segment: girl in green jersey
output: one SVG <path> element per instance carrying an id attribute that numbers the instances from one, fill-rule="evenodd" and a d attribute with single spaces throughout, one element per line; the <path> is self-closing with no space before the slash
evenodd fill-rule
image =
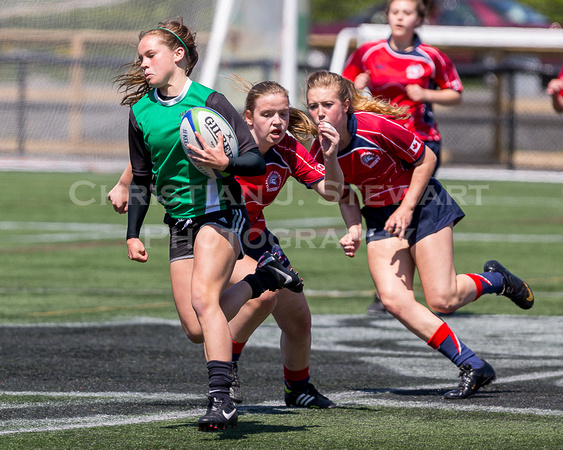
<path id="1" fill-rule="evenodd" d="M 244 121 L 223 95 L 193 81 L 189 77 L 198 59 L 194 34 L 180 21 L 161 22 L 157 28 L 140 33 L 137 59 L 129 65 L 127 72 L 116 79 L 124 96 L 121 104 L 131 107 L 129 122 L 129 143 L 132 174 L 128 205 L 127 245 L 129 259 L 146 263 L 149 253 L 138 236 L 150 202 L 151 189 L 166 211 L 165 221 L 170 227 L 170 270 L 173 295 L 185 331 L 190 336 L 190 324 L 197 323 L 201 329 L 209 379 L 209 401 L 207 413 L 198 421 L 201 430 L 223 429 L 237 424 L 237 410 L 228 395 L 232 380 L 231 337 L 228 322 L 245 300 L 259 296 L 266 290 L 275 290 L 285 287 L 298 291 L 302 290 L 302 282 L 292 270 L 284 268 L 276 254 L 265 253 L 259 262 L 256 272 L 225 291 L 236 261 L 244 256 L 244 236 L 249 227 L 248 218 L 235 175 L 259 175 L 265 172 L 265 163 Z M 197 163 L 226 172 L 230 176 L 220 179 L 210 178 L 198 171 L 186 157 L 180 141 L 180 122 L 186 111 L 195 106 L 205 106 L 216 110 L 228 121 L 235 132 L 239 145 L 239 156 L 230 158 L 225 155 L 222 136 L 215 147 L 211 147 L 198 135 L 204 150 L 191 146 Z M 232 297 L 237 303 L 228 302 Z"/>

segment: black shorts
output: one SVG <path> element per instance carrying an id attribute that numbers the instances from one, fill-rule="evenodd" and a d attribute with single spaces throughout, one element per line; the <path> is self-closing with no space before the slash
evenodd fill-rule
<path id="1" fill-rule="evenodd" d="M 241 249 L 238 259 L 243 259 L 246 250 L 243 237 L 250 231 L 250 222 L 246 208 L 233 208 L 228 210 L 215 212 L 207 214 L 190 219 L 175 219 L 165 215 L 164 222 L 169 225 L 170 233 L 169 255 L 171 262 L 183 259 L 188 259 L 193 258 L 193 244 L 199 231 L 203 226 L 210 225 L 214 225 L 233 233 Z M 233 241 L 231 245 L 236 245 Z"/>
<path id="2" fill-rule="evenodd" d="M 410 247 L 425 237 L 437 232 L 452 223 L 457 224 L 466 214 L 436 179 L 431 178 L 427 188 L 419 203 L 414 211 L 412 220 L 405 234 Z M 395 210 L 399 207 L 400 203 L 378 208 L 368 207 L 362 207 L 362 214 L 366 222 L 366 243 L 395 236 L 383 230 L 387 220 Z"/>
<path id="3" fill-rule="evenodd" d="M 290 267 L 290 262 L 280 246 L 278 238 L 266 228 L 260 236 L 250 241 L 246 245 L 246 254 L 257 261 L 264 252 L 276 253 L 280 256 L 282 263 L 285 267 Z"/>

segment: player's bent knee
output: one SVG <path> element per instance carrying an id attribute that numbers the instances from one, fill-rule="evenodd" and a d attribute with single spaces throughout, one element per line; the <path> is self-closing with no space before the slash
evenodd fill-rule
<path id="1" fill-rule="evenodd" d="M 201 328 L 199 325 L 195 326 L 182 322 L 182 327 L 186 335 L 190 341 L 196 344 L 200 344 L 204 342 L 203 335 Z"/>
<path id="2" fill-rule="evenodd" d="M 451 313 L 457 310 L 459 304 L 458 300 L 455 296 L 449 295 L 443 296 L 430 296 L 426 299 L 428 304 L 431 309 L 437 312 L 442 313 Z"/>
<path id="3" fill-rule="evenodd" d="M 219 294 L 208 291 L 204 289 L 205 290 L 192 290 L 191 301 L 192 306 L 198 317 L 200 317 L 205 314 L 208 309 L 209 308 L 219 304 Z"/>

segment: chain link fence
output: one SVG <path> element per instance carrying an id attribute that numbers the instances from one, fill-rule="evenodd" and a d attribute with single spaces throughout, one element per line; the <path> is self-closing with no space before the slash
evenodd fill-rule
<path id="1" fill-rule="evenodd" d="M 122 64 L 129 61 L 137 41 L 137 32 L 54 30 L 18 30 L 1 29 L 0 37 L 0 156 L 23 157 L 80 158 L 127 160 L 127 108 L 119 106 L 120 98 L 112 81 Z M 459 165 L 500 164 L 511 168 L 555 170 L 563 170 L 563 116 L 555 113 L 545 87 L 550 78 L 556 77 L 563 63 L 563 53 L 506 53 L 502 58 L 483 55 L 476 61 L 455 63 L 464 84 L 463 104 L 455 107 L 435 107 L 435 114 L 443 139 L 444 166 Z M 267 59 L 222 62 L 221 74 L 238 74 L 252 82 L 276 76 L 275 62 Z M 226 95 L 240 111 L 243 106 L 244 95 L 220 77 L 217 88 Z M 320 66 L 302 65 L 298 79 L 305 81 L 306 74 Z M 304 98 L 303 102 L 294 106 L 303 108 Z M 197 80 L 197 69 L 192 77 Z"/>

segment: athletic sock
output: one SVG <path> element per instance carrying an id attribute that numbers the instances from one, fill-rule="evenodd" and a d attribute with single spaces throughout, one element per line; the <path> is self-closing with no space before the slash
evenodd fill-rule
<path id="1" fill-rule="evenodd" d="M 452 361 L 455 364 L 460 367 L 464 364 L 470 364 L 472 368 L 477 369 L 483 367 L 483 361 L 475 355 L 473 351 L 460 341 L 446 323 L 443 323 L 437 330 L 428 342 L 429 346 L 437 350 Z"/>
<path id="2" fill-rule="evenodd" d="M 486 294 L 494 293 L 499 294 L 502 292 L 504 283 L 504 278 L 501 273 L 493 272 L 485 272 L 487 273 L 473 274 L 465 274 L 473 280 L 476 286 L 477 290 L 476 299 L 480 297 L 481 295 Z"/>
<path id="3" fill-rule="evenodd" d="M 242 280 L 249 284 L 252 290 L 252 298 L 256 298 L 260 296 L 265 290 L 276 291 L 279 289 L 279 281 L 270 273 L 266 271 L 257 271 L 253 274 L 249 274 Z"/>
<path id="4" fill-rule="evenodd" d="M 229 392 L 232 381 L 232 362 L 228 361 L 224 361 L 212 360 L 207 363 L 207 367 L 209 380 L 209 395 L 217 397 L 229 398 Z"/>
<path id="5" fill-rule="evenodd" d="M 288 369 L 284 364 L 284 381 L 288 389 L 291 391 L 295 390 L 299 391 L 305 389 L 310 379 L 309 374 L 309 366 L 301 370 L 295 371 Z"/>
<path id="6" fill-rule="evenodd" d="M 238 362 L 240 358 L 243 349 L 246 344 L 247 341 L 240 343 L 233 340 L 232 343 L 232 361 L 234 362 Z"/>
<path id="7" fill-rule="evenodd" d="M 264 292 L 269 288 L 265 285 L 264 280 L 258 274 L 254 273 L 255 274 L 250 274 L 246 276 L 242 281 L 248 283 L 252 290 L 252 294 L 251 298 L 258 298 Z"/>

